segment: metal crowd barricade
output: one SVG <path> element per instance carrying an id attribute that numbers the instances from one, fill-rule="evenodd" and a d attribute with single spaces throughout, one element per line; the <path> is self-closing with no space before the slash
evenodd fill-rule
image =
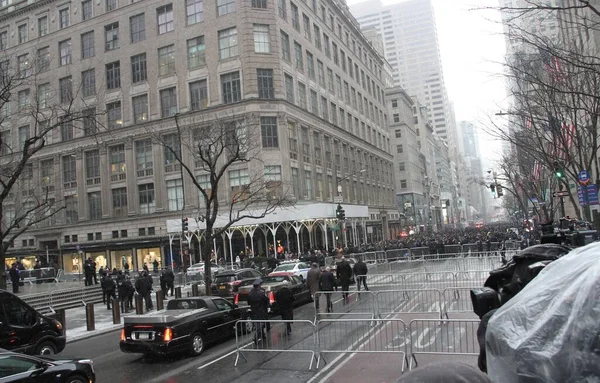
<path id="1" fill-rule="evenodd" d="M 420 258 L 424 256 L 429 254 L 429 248 L 427 247 L 416 247 L 410 249 L 412 257 L 415 258 Z"/>
<path id="2" fill-rule="evenodd" d="M 388 269 L 390 273 L 395 273 L 408 272 L 423 266 L 425 264 L 423 260 L 402 260 L 398 261 L 389 263 Z"/>
<path id="3" fill-rule="evenodd" d="M 315 324 L 308 320 L 264 320 L 262 321 L 249 319 L 236 322 L 236 357 L 234 366 L 238 365 L 240 357 L 247 361 L 245 353 L 256 352 L 301 353 L 307 353 L 311 354 L 309 369 L 311 369 L 316 358 L 315 341 Z M 286 332 L 288 323 L 291 327 L 291 333 Z M 261 326 L 263 328 L 262 335 L 260 330 Z"/>
<path id="4" fill-rule="evenodd" d="M 58 283 L 61 274 L 59 272 L 63 270 L 57 270 L 51 267 L 46 268 L 19 270 L 20 281 L 33 285 L 34 283 L 53 282 Z M 6 283 L 11 284 L 12 282 L 9 278 Z"/>
<path id="5" fill-rule="evenodd" d="M 460 271 L 455 273 L 456 283 L 454 287 L 479 287 L 483 286 L 489 275 L 489 271 L 473 270 L 471 271 Z"/>
<path id="6" fill-rule="evenodd" d="M 443 312 L 445 317 L 449 320 L 449 313 L 473 313 L 473 307 L 470 294 L 471 288 L 469 287 L 456 287 L 452 288 L 448 288 L 443 291 L 443 299 L 444 303 Z"/>
<path id="7" fill-rule="evenodd" d="M 408 362 L 406 335 L 406 325 L 401 319 L 375 319 L 371 320 L 359 319 L 324 319 L 316 322 L 316 347 L 318 351 L 317 368 L 319 367 L 321 360 L 326 361 L 323 354 L 332 353 L 363 353 L 378 354 L 382 353 L 397 354 L 402 358 L 401 371 L 403 373 Z"/>
<path id="8" fill-rule="evenodd" d="M 462 253 L 462 246 L 459 244 L 454 244 L 452 245 L 445 245 L 444 247 L 446 255 L 451 254 L 457 254 Z"/>
<path id="9" fill-rule="evenodd" d="M 367 283 L 372 290 L 379 290 L 385 287 L 388 290 L 438 289 L 442 290 L 446 288 L 455 286 L 455 272 L 423 272 L 415 273 L 405 272 L 403 273 L 381 274 L 371 274 L 367 275 Z"/>
<path id="10" fill-rule="evenodd" d="M 455 356 L 468 355 L 475 356 L 479 355 L 479 347 L 476 334 L 480 320 L 444 320 L 440 326 L 440 320 L 430 320 L 416 319 L 409 323 L 410 350 L 411 360 L 410 359 L 409 369 L 413 369 L 413 360 L 416 367 L 418 364 L 417 355 L 457 355 Z"/>
<path id="11" fill-rule="evenodd" d="M 503 265 L 502 264 L 501 257 L 497 256 L 492 257 L 468 257 L 457 260 L 459 267 L 457 271 L 476 271 L 474 270 L 489 271 L 497 268 Z"/>
<path id="12" fill-rule="evenodd" d="M 381 319 L 386 316 L 403 313 L 436 313 L 442 319 L 443 296 L 440 290 L 430 289 L 415 289 L 413 290 L 383 290 L 375 292 L 377 304 L 377 317 Z"/>
<path id="13" fill-rule="evenodd" d="M 315 294 L 314 302 L 315 314 L 316 319 L 326 316 L 355 315 L 360 316 L 365 316 L 372 319 L 375 318 L 377 306 L 376 298 L 374 293 L 370 291 L 350 291 L 346 292 L 340 291 L 320 291 Z M 327 311 L 327 295 L 332 302 L 331 311 Z M 348 299 L 345 301 L 343 297 L 343 293 L 348 293 Z M 319 303 L 319 307 L 317 310 L 317 303 Z"/>
<path id="14" fill-rule="evenodd" d="M 385 263 L 387 259 L 386 258 L 386 252 L 384 251 L 376 251 L 375 255 L 376 257 L 376 262 L 379 263 Z"/>

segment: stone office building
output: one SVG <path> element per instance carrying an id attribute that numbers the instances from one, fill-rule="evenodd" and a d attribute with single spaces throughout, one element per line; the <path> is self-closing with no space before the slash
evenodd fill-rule
<path id="1" fill-rule="evenodd" d="M 35 257 L 46 259 L 46 255 L 67 273 L 80 271 L 83 257 L 93 257 L 98 265 L 121 268 L 125 261 L 135 269 L 157 260 L 162 265 L 169 265 L 166 220 L 193 215 L 199 204 L 199 194 L 167 150 L 151 137 L 158 134 L 166 141 L 176 140 L 175 115 L 184 123 L 209 120 L 225 114 L 260 124 L 262 150 L 260 163 L 232 166 L 220 190 L 226 204 L 234 187 L 250 180 L 253 171 L 269 173 L 267 178 L 288 184 L 298 204 L 331 203 L 340 183 L 345 204 L 368 206 L 370 217 L 397 219 L 394 184 L 382 71 L 383 61 L 366 40 L 345 5 L 339 1 L 241 0 L 113 0 L 64 2 L 48 0 L 0 0 L 0 55 L 11 58 L 10 66 L 36 65 L 36 82 L 16 90 L 19 94 L 1 111 L 7 116 L 0 129 L 17 151 L 21 140 L 34 123 L 20 111 L 36 98 L 56 92 L 47 102 L 61 102 L 63 97 L 74 95 L 76 105 L 100 116 L 99 122 L 63 127 L 49 137 L 46 148 L 35 157 L 27 176 L 50 187 L 52 197 L 62 208 L 57 214 L 27 231 L 12 244 L 10 262 L 17 258 L 30 265 Z M 4 225 L 27 200 L 19 195 L 4 207 Z"/>

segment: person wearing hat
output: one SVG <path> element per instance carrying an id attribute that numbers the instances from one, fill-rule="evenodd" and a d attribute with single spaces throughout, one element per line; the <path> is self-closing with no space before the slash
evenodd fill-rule
<path id="1" fill-rule="evenodd" d="M 253 320 L 261 321 L 265 321 L 269 319 L 268 314 L 269 300 L 264 289 L 261 288 L 262 281 L 260 278 L 253 281 L 253 288 L 248 296 L 248 303 L 250 306 Z M 260 322 L 257 327 L 257 331 L 255 335 L 255 341 L 258 341 L 265 337 L 265 322 Z"/>

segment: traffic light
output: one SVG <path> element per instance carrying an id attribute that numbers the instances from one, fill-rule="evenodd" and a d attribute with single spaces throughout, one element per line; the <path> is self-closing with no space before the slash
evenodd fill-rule
<path id="1" fill-rule="evenodd" d="M 345 211 L 346 210 L 342 209 L 341 214 L 341 220 L 345 220 Z"/>
<path id="2" fill-rule="evenodd" d="M 187 232 L 188 230 L 188 218 L 183 218 L 182 221 L 182 232 Z"/>
<path id="3" fill-rule="evenodd" d="M 501 185 L 500 184 L 496 184 L 496 190 L 497 196 L 498 198 L 503 196 L 503 190 Z"/>
<path id="4" fill-rule="evenodd" d="M 554 167 L 554 174 L 557 179 L 562 179 L 566 176 L 565 175 L 558 161 L 557 161 L 553 163 Z"/>
<path id="5" fill-rule="evenodd" d="M 495 198 L 496 196 L 496 187 L 495 183 L 491 183 L 489 187 L 491 191 L 494 196 Z"/>
<path id="6" fill-rule="evenodd" d="M 336 218 L 339 220 L 345 220 L 345 211 L 342 207 L 341 204 L 338 204 L 336 211 Z"/>

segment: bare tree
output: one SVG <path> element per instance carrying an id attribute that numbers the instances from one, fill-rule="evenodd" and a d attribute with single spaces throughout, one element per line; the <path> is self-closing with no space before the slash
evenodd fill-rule
<path id="1" fill-rule="evenodd" d="M 167 161 L 172 161 L 181 167 L 182 178 L 191 183 L 199 195 L 196 217 L 204 226 L 204 241 L 200 248 L 205 266 L 205 277 L 206 287 L 211 285 L 210 263 L 213 239 L 217 238 L 235 224 L 246 219 L 260 219 L 272 213 L 277 209 L 292 205 L 295 201 L 291 196 L 282 177 L 281 166 L 265 164 L 260 119 L 253 114 L 237 113 L 219 113 L 215 112 L 201 117 L 190 115 L 175 115 L 175 131 L 153 135 L 166 149 Z M 276 118 L 271 117 L 269 124 L 276 123 Z M 269 140 L 278 140 L 277 135 Z M 229 190 L 225 188 L 229 182 Z"/>
<path id="2" fill-rule="evenodd" d="M 552 191 L 565 189 L 569 194 L 569 200 L 581 218 L 576 197 L 570 185 L 576 180 L 580 170 L 586 169 L 591 172 L 596 183 L 600 185 L 600 173 L 597 165 L 600 101 L 600 59 L 594 37 L 600 32 L 599 27 L 600 13 L 594 1 L 573 0 L 565 1 L 559 6 L 549 5 L 547 1 L 525 0 L 525 6 L 500 8 L 511 45 L 510 54 L 505 62 L 508 86 L 512 100 L 510 108 L 504 113 L 509 130 L 495 126 L 491 130 L 497 137 L 509 142 L 513 153 L 512 158 L 503 159 L 516 161 L 516 166 L 510 162 L 503 165 L 508 172 L 505 176 L 514 183 L 514 190 L 544 202 L 541 214 L 551 221 L 553 213 Z M 552 20 L 557 32 L 553 36 L 542 23 L 546 20 Z M 584 217 L 590 220 L 589 209 L 583 209 Z M 555 177 L 562 172 L 565 177 Z"/>
<path id="3" fill-rule="evenodd" d="M 55 215 L 64 208 L 64 203 L 55 199 L 53 182 L 50 178 L 36 177 L 33 164 L 47 145 L 53 143 L 58 136 L 73 137 L 77 128 L 84 127 L 97 126 L 97 117 L 101 112 L 86 104 L 79 96 L 78 86 L 74 86 L 70 76 L 60 80 L 58 88 L 52 86 L 47 74 L 50 62 L 48 57 L 38 57 L 35 61 L 25 54 L 18 57 L 6 55 L 0 58 L 0 260 L 0 264 L 4 265 L 8 250 L 17 238 L 32 227 L 49 223 Z M 5 289 L 7 284 L 5 268 L 3 266 L 0 270 L 0 289 Z"/>

